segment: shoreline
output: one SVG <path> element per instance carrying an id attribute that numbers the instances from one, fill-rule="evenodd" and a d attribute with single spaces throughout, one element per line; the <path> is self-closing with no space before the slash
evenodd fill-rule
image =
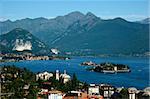
<path id="1" fill-rule="evenodd" d="M 18 66 L 16 67 L 25 67 L 33 71 L 34 72 L 39 72 L 43 71 L 48 70 L 54 71 L 59 68 L 61 70 L 62 70 L 66 69 L 70 75 L 71 74 L 74 72 L 76 73 L 80 80 L 85 81 L 89 83 L 96 82 L 94 83 L 104 82 L 108 83 L 112 80 L 117 79 L 121 77 L 121 81 L 123 81 L 123 82 L 118 85 L 121 86 L 125 86 L 129 83 L 125 82 L 129 78 L 122 78 L 131 75 L 131 77 L 129 79 L 130 83 L 132 78 L 134 83 L 136 80 L 136 83 L 129 84 L 129 86 L 134 86 L 141 89 L 145 86 L 143 85 L 148 85 L 148 81 L 147 76 L 142 79 L 141 77 L 143 74 L 140 70 L 140 73 L 138 70 L 143 67 L 143 66 L 147 68 L 147 63 L 145 65 L 145 61 L 146 62 L 148 61 L 144 59 L 144 60 L 136 60 L 133 59 L 133 62 L 132 59 L 129 63 L 131 62 L 133 65 L 131 65 L 131 68 L 136 68 L 136 71 L 134 70 L 133 72 L 129 73 L 118 73 L 117 75 L 113 74 L 106 74 L 108 75 L 101 73 L 91 72 L 86 71 L 84 67 L 80 66 L 79 67 L 79 63 L 83 61 L 84 60 L 90 60 L 91 58 L 85 58 L 80 57 L 76 58 L 71 58 L 73 59 L 66 61 L 62 60 L 56 61 L 58 60 L 52 61 L 54 60 L 50 61 L 36 61 L 34 60 L 30 61 L 12 62 L 7 62 L 6 64 L 4 63 L 0 63 L 0 66 L 5 65 L 13 64 Z M 121 58 L 121 61 L 117 59 L 117 60 L 120 63 L 124 62 L 128 64 L 128 60 L 130 60 L 131 59 L 126 60 L 122 60 Z M 117 85 L 117 82 L 113 80 L 111 84 L 116 85 Z M 96 58 L 96 60 L 101 61 L 104 61 L 105 59 Z M 134 73 L 137 72 L 139 76 L 140 77 L 134 76 Z M 138 69 L 136 65 L 134 65 L 138 62 L 139 66 L 138 67 Z M 113 60 L 114 62 L 114 59 L 110 58 L 108 58 L 108 60 Z M 86 77 L 86 73 L 90 74 L 88 75 L 90 76 Z M 115 77 L 113 78 L 109 78 L 113 76 Z M 93 78 L 87 78 L 89 77 L 95 77 Z M 108 76 L 108 80 L 106 80 L 106 76 L 107 78 Z M 95 59 L 92 58 L 92 60 L 94 61 Z M 137 61 L 143 61 L 139 63 L 139 62 Z M 141 64 L 142 66 L 141 68 L 140 66 Z M 141 69 L 142 71 L 144 70 L 142 69 Z M 102 80 L 99 80 L 100 78 Z M 84 59 L 82 60 L 79 59 Z M 102 78 L 104 78 L 105 76 L 105 79 Z M 146 81 L 144 80 L 147 79 Z M 119 82 L 118 79 L 117 81 Z M 140 83 L 142 84 L 137 84 Z M 135 59 L 137 59 L 136 57 Z M 144 65 L 142 64 L 144 63 Z M 147 69 L 146 71 L 148 71 Z M 96 80 L 97 78 L 98 80 Z M 116 60 L 115 61 L 116 63 Z M 69 64 L 71 65 L 68 65 Z M 147 72 L 146 73 L 147 75 Z M 81 74 L 82 73 L 84 74 Z"/>

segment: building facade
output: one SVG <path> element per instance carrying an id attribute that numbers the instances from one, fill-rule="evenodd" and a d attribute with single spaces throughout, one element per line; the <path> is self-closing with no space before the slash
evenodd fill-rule
<path id="1" fill-rule="evenodd" d="M 40 79 L 43 80 L 49 80 L 49 78 L 53 77 L 53 74 L 52 73 L 44 72 L 42 73 L 40 73 L 36 75 L 36 80 Z"/>

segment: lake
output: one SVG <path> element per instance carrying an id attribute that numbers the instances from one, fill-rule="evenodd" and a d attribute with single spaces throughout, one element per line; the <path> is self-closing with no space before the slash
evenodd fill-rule
<path id="1" fill-rule="evenodd" d="M 40 61 L 42 60 L 34 61 L 26 61 L 14 62 L 0 63 L 1 67 L 3 65 L 15 65 L 19 67 L 25 67 L 29 69 L 34 72 L 50 71 L 53 72 L 56 70 L 58 70 L 63 73 L 64 70 L 66 70 L 69 75 L 72 75 L 74 73 L 77 75 L 78 79 L 84 82 L 91 83 L 98 83 L 96 84 L 103 83 L 107 83 L 113 85 L 117 87 L 123 87 L 121 86 L 128 87 L 135 87 L 139 89 L 142 89 L 149 86 L 149 58 L 128 57 L 107 57 L 103 58 L 97 57 L 73 57 L 69 60 L 52 60 Z M 81 63 L 85 61 L 92 61 L 96 63 L 107 62 L 119 63 L 129 65 L 131 72 L 129 73 L 107 74 L 100 73 L 94 72 L 86 71 L 87 66 L 80 66 L 80 62 Z"/>

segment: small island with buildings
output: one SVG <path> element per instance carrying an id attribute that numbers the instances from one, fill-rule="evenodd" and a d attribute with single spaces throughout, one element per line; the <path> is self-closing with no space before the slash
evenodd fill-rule
<path id="1" fill-rule="evenodd" d="M 129 66 L 122 64 L 109 63 L 105 62 L 107 63 L 103 63 L 97 64 L 91 61 L 87 62 L 84 62 L 80 64 L 83 66 L 93 66 L 88 68 L 87 69 L 87 70 L 96 72 L 107 73 L 127 73 L 132 71 L 130 69 Z"/>

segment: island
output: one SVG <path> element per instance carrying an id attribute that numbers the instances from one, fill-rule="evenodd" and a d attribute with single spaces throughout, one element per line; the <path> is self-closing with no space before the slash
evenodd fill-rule
<path id="1" fill-rule="evenodd" d="M 87 70 L 96 72 L 105 73 L 127 73 L 132 71 L 130 69 L 129 66 L 122 64 L 118 64 L 106 62 L 104 63 L 97 64 L 91 61 L 87 62 L 84 62 L 80 64 L 83 66 L 91 66 L 93 67 L 88 67 Z"/>

